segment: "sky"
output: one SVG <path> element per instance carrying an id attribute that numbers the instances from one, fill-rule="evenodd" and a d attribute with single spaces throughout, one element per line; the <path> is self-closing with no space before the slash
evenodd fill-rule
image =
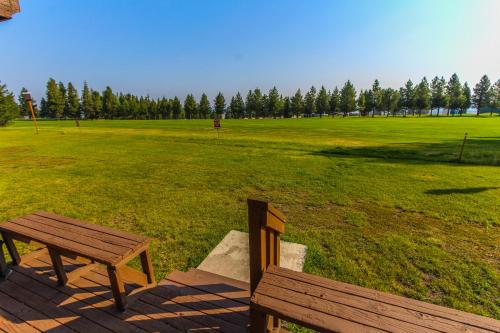
<path id="1" fill-rule="evenodd" d="M 293 94 L 298 87 L 306 91 L 310 86 L 341 87 L 349 78 L 358 89 L 369 87 L 377 77 L 383 86 L 397 88 L 410 78 L 415 82 L 426 76 L 429 80 L 436 75 L 448 77 L 455 71 L 462 80 L 474 85 L 485 73 L 495 82 L 500 76 L 500 0 L 351 0 L 347 1 L 243 0 L 35 0 L 20 0 L 21 10 L 12 20 L 0 23 L 0 81 L 16 93 L 25 85 L 37 99 L 42 97 L 48 77 L 65 82 L 72 81 L 80 90 L 85 79 L 93 89 L 101 90 L 110 85 L 114 90 L 155 97 L 183 97 L 190 92 L 199 97 L 203 91 L 212 97 L 219 91 L 229 95 L 258 87 L 265 91 L 276 85 L 282 94 Z"/>

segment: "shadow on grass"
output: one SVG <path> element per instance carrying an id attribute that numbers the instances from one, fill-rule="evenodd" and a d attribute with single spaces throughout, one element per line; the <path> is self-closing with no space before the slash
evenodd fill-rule
<path id="1" fill-rule="evenodd" d="M 457 163 L 473 165 L 479 165 L 500 166 L 500 137 L 491 139 L 477 138 L 469 139 L 466 143 L 461 161 L 458 160 L 462 143 L 462 140 L 431 143 L 422 143 L 418 142 L 394 144 L 385 146 L 339 147 L 320 150 L 312 153 L 314 155 L 330 157 L 340 157 L 344 156 L 383 159 L 388 159 L 392 162 L 397 162 L 413 164 L 432 163 Z"/>
<path id="2" fill-rule="evenodd" d="M 500 188 L 500 187 L 473 187 L 469 188 L 461 188 L 441 189 L 437 189 L 425 191 L 426 194 L 438 195 L 459 194 L 473 194 L 483 192 L 488 190 L 492 190 Z"/>

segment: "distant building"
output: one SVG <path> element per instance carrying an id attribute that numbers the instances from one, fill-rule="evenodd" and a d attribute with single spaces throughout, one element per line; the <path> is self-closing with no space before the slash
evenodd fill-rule
<path id="1" fill-rule="evenodd" d="M 13 14 L 20 12 L 19 1 L 17 0 L 0 0 L 0 22 L 11 18 Z"/>

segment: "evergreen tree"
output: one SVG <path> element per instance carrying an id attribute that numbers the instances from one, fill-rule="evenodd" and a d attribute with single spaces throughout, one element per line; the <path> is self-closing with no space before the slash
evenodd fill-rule
<path id="1" fill-rule="evenodd" d="M 391 108 L 392 100 L 394 96 L 394 91 L 392 88 L 388 88 L 386 89 L 382 89 L 382 111 L 383 109 L 386 113 L 387 118 L 391 112 Z"/>
<path id="2" fill-rule="evenodd" d="M 50 78 L 47 83 L 46 89 L 46 100 L 47 116 L 51 118 L 58 118 L 58 119 L 62 118 L 64 111 L 64 99 L 60 88 L 54 79 Z"/>
<path id="3" fill-rule="evenodd" d="M 244 116 L 245 109 L 245 105 L 242 97 L 240 93 L 238 91 L 236 95 L 231 98 L 231 102 L 229 107 L 232 119 L 233 118 L 243 118 Z"/>
<path id="4" fill-rule="evenodd" d="M 289 97 L 287 95 L 283 100 L 283 117 L 286 118 L 290 118 L 292 115 L 291 102 Z"/>
<path id="5" fill-rule="evenodd" d="M 297 119 L 303 113 L 304 109 L 304 103 L 300 88 L 298 89 L 295 94 L 291 99 L 291 112 Z"/>
<path id="6" fill-rule="evenodd" d="M 67 118 L 67 114 L 65 113 L 66 109 L 67 99 L 67 92 L 63 82 L 59 82 L 58 84 L 58 88 L 60 95 L 60 97 L 58 109 L 58 114 L 56 114 L 56 118 L 60 119 L 65 118 Z"/>
<path id="7" fill-rule="evenodd" d="M 368 89 L 367 91 L 366 89 L 364 93 L 365 97 L 365 105 L 364 116 L 370 115 L 369 114 L 371 111 L 373 115 L 373 111 L 375 108 L 375 102 L 374 95 L 372 89 Z"/>
<path id="8" fill-rule="evenodd" d="M 340 110 L 343 114 L 344 117 L 355 110 L 356 104 L 356 92 L 354 87 L 352 83 L 348 80 L 345 84 L 341 90 L 340 95 Z"/>
<path id="9" fill-rule="evenodd" d="M 339 111 L 339 107 L 340 93 L 338 88 L 336 87 L 335 87 L 331 95 L 329 104 L 330 108 L 330 112 L 334 117 Z"/>
<path id="10" fill-rule="evenodd" d="M 380 113 L 382 112 L 382 108 L 383 92 L 380 86 L 378 79 L 376 79 L 373 84 L 372 87 L 372 104 L 371 102 L 372 110 L 372 116 L 373 118 L 376 112 Z"/>
<path id="11" fill-rule="evenodd" d="M 394 116 L 400 111 L 401 105 L 400 101 L 401 97 L 401 96 L 400 92 L 396 90 L 392 90 L 391 98 L 389 108 L 389 112 Z"/>
<path id="12" fill-rule="evenodd" d="M 80 119 L 80 101 L 78 95 L 78 93 L 76 89 L 71 82 L 68 83 L 67 96 L 67 101 L 65 107 L 65 114 L 69 117 L 77 120 Z"/>
<path id="13" fill-rule="evenodd" d="M 455 115 L 455 111 L 460 109 L 464 102 L 464 98 L 461 84 L 457 74 L 455 72 L 451 77 L 448 83 L 447 88 L 448 113 L 446 114 L 449 116 L 451 110 Z"/>
<path id="14" fill-rule="evenodd" d="M 206 119 L 210 118 L 211 112 L 211 108 L 209 100 L 206 94 L 204 93 L 203 93 L 200 99 L 199 106 L 199 113 L 201 118 Z"/>
<path id="15" fill-rule="evenodd" d="M 431 96 L 428 82 L 425 76 L 418 85 L 416 91 L 416 99 L 415 103 L 418 110 L 419 118 L 421 115 L 423 110 L 427 110 L 430 108 L 431 104 Z"/>
<path id="16" fill-rule="evenodd" d="M 214 101 L 214 109 L 215 113 L 218 118 L 221 118 L 223 113 L 224 113 L 226 106 L 225 99 L 222 93 L 220 92 L 219 92 L 216 97 Z"/>
<path id="17" fill-rule="evenodd" d="M 93 112 L 94 108 L 93 105 L 93 101 L 90 90 L 86 81 L 85 80 L 82 92 L 80 107 L 81 108 L 80 113 L 83 117 L 91 119 L 93 119 Z"/>
<path id="18" fill-rule="evenodd" d="M 401 92 L 402 92 L 401 96 L 402 100 L 402 105 L 405 110 L 405 117 L 407 112 L 411 110 L 414 114 L 415 102 L 415 90 L 413 86 L 413 82 L 410 80 L 408 80 L 405 85 L 405 86 Z"/>
<path id="19" fill-rule="evenodd" d="M 328 114 L 330 106 L 329 103 L 330 98 L 324 86 L 321 86 L 318 95 L 316 99 L 316 107 L 317 111 L 320 115 L 321 118 L 323 114 Z"/>
<path id="20" fill-rule="evenodd" d="M 479 82 L 478 82 L 474 88 L 474 92 L 472 98 L 473 105 L 477 108 L 477 115 L 478 117 L 482 109 L 489 106 L 489 95 L 491 83 L 487 75 L 483 75 Z"/>
<path id="21" fill-rule="evenodd" d="M 440 109 L 446 106 L 446 98 L 445 91 L 446 83 L 443 77 L 439 78 L 435 76 L 431 84 L 431 109 L 437 109 L 437 116 L 439 116 Z"/>
<path id="22" fill-rule="evenodd" d="M 28 104 L 25 100 L 23 96 L 23 94 L 28 92 L 28 90 L 24 87 L 23 87 L 20 92 L 18 98 L 18 102 L 20 111 L 20 115 L 23 117 L 27 117 L 31 118 L 32 117 L 31 112 L 29 108 Z M 35 105 L 35 101 L 33 99 L 32 102 L 33 106 Z"/>
<path id="23" fill-rule="evenodd" d="M 366 111 L 366 95 L 364 91 L 362 90 L 361 89 L 357 100 L 357 107 L 360 114 L 360 115 L 364 116 Z"/>
<path id="24" fill-rule="evenodd" d="M 461 115 L 462 115 L 467 112 L 467 110 L 471 107 L 472 103 L 471 96 L 471 90 L 467 82 L 465 82 L 462 90 L 464 98 L 463 97 L 463 102 L 460 109 L 461 109 L 460 114 Z"/>
<path id="25" fill-rule="evenodd" d="M 181 102 L 177 96 L 175 96 L 171 103 L 172 109 L 172 115 L 173 119 L 179 119 L 181 118 L 182 108 Z"/>
<path id="26" fill-rule="evenodd" d="M 188 119 L 192 119 L 196 118 L 196 115 L 198 107 L 195 99 L 192 94 L 188 94 L 184 102 L 184 106 L 185 118 Z"/>
<path id="27" fill-rule="evenodd" d="M 6 85 L 0 84 L 0 127 L 5 126 L 19 116 L 20 112 L 19 106 L 15 102 L 14 94 L 8 91 Z"/>
<path id="28" fill-rule="evenodd" d="M 112 90 L 109 86 L 107 86 L 102 94 L 102 117 L 108 119 L 113 119 L 117 115 L 118 103 L 118 99 L 114 94 Z"/>
<path id="29" fill-rule="evenodd" d="M 103 107 L 101 94 L 97 91 L 91 90 L 92 105 L 93 107 L 92 112 L 90 118 L 93 119 L 98 119 L 99 117 L 102 113 L 102 107 Z"/>
<path id="30" fill-rule="evenodd" d="M 497 80 L 495 84 L 492 85 L 490 89 L 489 97 L 490 117 L 491 115 L 492 117 L 494 109 L 497 113 L 500 108 L 500 79 L 498 80 Z"/>
<path id="31" fill-rule="evenodd" d="M 266 106 L 267 104 L 267 115 L 272 117 L 275 118 L 280 115 L 280 97 L 278 91 L 276 87 L 273 87 L 269 92 L 269 97 L 268 95 Z"/>
<path id="32" fill-rule="evenodd" d="M 304 110 L 305 114 L 310 116 L 311 115 L 315 113 L 316 113 L 316 102 L 315 104 L 316 96 L 316 89 L 313 85 L 308 92 L 306 94 L 304 100 Z"/>

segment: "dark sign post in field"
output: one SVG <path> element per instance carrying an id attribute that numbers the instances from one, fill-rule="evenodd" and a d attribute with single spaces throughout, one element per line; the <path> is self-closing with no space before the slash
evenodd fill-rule
<path id="1" fill-rule="evenodd" d="M 220 118 L 214 118 L 213 125 L 214 129 L 218 130 L 217 131 L 217 137 L 219 141 L 219 131 L 221 127 L 221 125 Z"/>
<path id="2" fill-rule="evenodd" d="M 461 162 L 463 154 L 464 149 L 467 139 L 468 133 L 465 133 L 463 141 L 460 152 L 458 160 L 458 162 Z"/>
<path id="3" fill-rule="evenodd" d="M 28 92 L 24 92 L 22 95 L 22 96 L 27 103 L 31 113 L 33 121 L 34 121 L 36 132 L 37 135 L 38 133 L 38 125 L 34 111 L 32 103 L 32 98 L 30 93 Z"/>

